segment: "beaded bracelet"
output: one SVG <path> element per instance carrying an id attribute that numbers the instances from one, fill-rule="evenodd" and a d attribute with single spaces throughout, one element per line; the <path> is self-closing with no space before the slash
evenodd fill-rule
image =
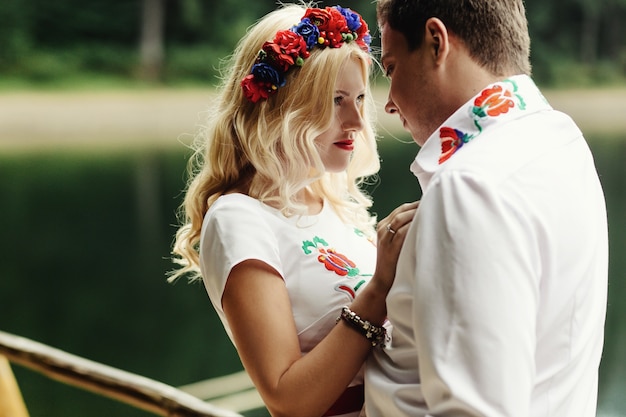
<path id="1" fill-rule="evenodd" d="M 386 331 L 384 327 L 371 324 L 369 321 L 361 319 L 362 318 L 352 311 L 346 306 L 342 307 L 341 315 L 336 321 L 343 320 L 353 328 L 363 335 L 367 340 L 371 342 L 372 346 L 379 346 L 383 348 L 385 347 Z"/>

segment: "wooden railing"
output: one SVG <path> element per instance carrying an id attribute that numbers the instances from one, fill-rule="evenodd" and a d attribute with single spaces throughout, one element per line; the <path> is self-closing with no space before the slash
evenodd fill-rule
<path id="1" fill-rule="evenodd" d="M 0 331 L 0 417 L 28 417 L 27 409 L 23 402 L 17 383 L 13 376 L 9 362 L 29 368 L 55 380 L 78 387 L 161 416 L 178 417 L 243 417 L 238 413 L 263 407 L 263 403 L 258 393 L 245 372 L 241 372 L 176 388 L 151 379 L 92 361 L 25 338 Z"/>

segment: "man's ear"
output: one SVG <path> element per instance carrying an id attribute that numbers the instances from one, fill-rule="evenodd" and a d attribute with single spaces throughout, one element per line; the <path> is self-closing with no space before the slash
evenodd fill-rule
<path id="1" fill-rule="evenodd" d="M 449 52 L 450 47 L 447 29 L 446 27 L 440 19 L 434 17 L 427 20 L 425 26 L 425 42 L 428 46 L 433 58 L 437 64 L 442 63 L 446 58 Z"/>

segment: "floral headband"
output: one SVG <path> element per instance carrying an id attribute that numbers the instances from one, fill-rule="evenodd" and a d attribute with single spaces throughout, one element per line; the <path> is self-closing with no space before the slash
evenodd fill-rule
<path id="1" fill-rule="evenodd" d="M 364 50 L 368 52 L 371 39 L 367 24 L 360 15 L 347 8 L 335 6 L 322 9 L 318 8 L 308 8 L 304 16 L 299 23 L 288 30 L 282 30 L 277 33 L 273 41 L 265 42 L 259 53 L 250 73 L 242 80 L 241 85 L 245 97 L 253 103 L 263 100 L 276 93 L 277 89 L 285 85 L 287 72 L 294 66 L 300 67 L 310 55 L 309 51 L 316 47 L 324 48 L 328 47 L 335 48 L 341 47 L 344 42 L 348 43 L 354 41 Z"/>

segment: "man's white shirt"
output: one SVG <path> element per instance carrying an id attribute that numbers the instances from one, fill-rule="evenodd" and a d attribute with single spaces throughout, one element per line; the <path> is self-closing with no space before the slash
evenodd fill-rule
<path id="1" fill-rule="evenodd" d="M 366 367 L 366 404 L 368 417 L 422 416 L 591 417 L 596 413 L 598 369 L 602 349 L 607 287 L 608 241 L 604 197 L 588 145 L 572 119 L 550 107 L 529 77 L 517 76 L 493 86 L 510 91 L 515 107 L 491 117 L 482 112 L 480 95 L 455 112 L 425 144 L 411 167 L 423 191 L 420 207 L 408 233 L 399 260 L 395 282 L 387 298 L 388 318 L 393 326 L 391 346 L 374 352 Z M 440 163 L 442 152 L 440 137 L 448 135 L 466 139 Z"/>

